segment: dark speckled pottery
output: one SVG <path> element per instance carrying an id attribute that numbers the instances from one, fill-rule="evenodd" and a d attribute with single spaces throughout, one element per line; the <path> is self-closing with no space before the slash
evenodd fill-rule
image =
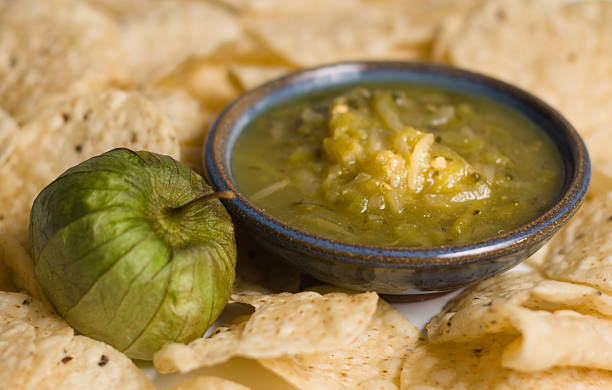
<path id="1" fill-rule="evenodd" d="M 260 244 L 298 269 L 326 282 L 359 290 L 373 290 L 388 294 L 424 294 L 455 289 L 511 268 L 539 249 L 576 212 L 584 197 L 590 178 L 590 162 L 585 146 L 576 131 L 559 113 L 537 98 L 513 86 L 485 76 L 454 68 L 426 63 L 392 62 L 349 62 L 323 66 L 298 72 L 269 82 L 242 95 L 223 111 L 212 128 L 207 140 L 204 157 L 206 168 L 213 186 L 218 190 L 231 190 L 237 195 L 234 199 L 222 201 L 236 221 L 246 227 Z M 561 153 L 565 165 L 566 177 L 564 186 L 556 204 L 541 216 L 518 228 L 487 239 L 463 245 L 422 248 L 394 248 L 353 245 L 323 238 L 287 225 L 259 209 L 241 194 L 232 177 L 230 159 L 234 142 L 248 123 L 266 108 L 297 96 L 318 90 L 365 81 L 422 83 L 482 96 L 514 109 L 530 119 L 551 136 Z"/>

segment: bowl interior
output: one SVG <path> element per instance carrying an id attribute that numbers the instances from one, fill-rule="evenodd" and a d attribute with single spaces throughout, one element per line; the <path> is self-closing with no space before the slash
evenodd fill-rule
<path id="1" fill-rule="evenodd" d="M 225 202 L 227 206 L 262 227 L 293 240 L 299 240 L 316 249 L 338 251 L 389 259 L 416 258 L 429 259 L 462 258 L 466 259 L 486 248 L 490 250 L 507 248 L 536 234 L 543 234 L 552 229 L 558 229 L 556 224 L 564 222 L 579 204 L 587 188 L 590 176 L 589 160 L 584 144 L 572 126 L 556 111 L 535 97 L 511 85 L 477 74 L 453 68 L 424 63 L 366 62 L 355 62 L 330 65 L 295 73 L 265 84 L 242 95 L 221 114 L 210 132 L 205 151 L 205 163 L 215 187 L 220 190 L 229 189 L 239 194 L 233 201 Z M 367 83 L 394 83 L 392 82 L 429 85 L 486 98 L 518 112 L 536 125 L 551 138 L 561 154 L 565 172 L 564 184 L 556 202 L 549 210 L 525 225 L 496 236 L 467 244 L 440 246 L 428 248 L 390 248 L 348 244 L 318 236 L 287 225 L 254 206 L 240 192 L 232 175 L 230 163 L 234 144 L 242 132 L 251 121 L 269 108 L 291 99 L 316 92 Z"/>

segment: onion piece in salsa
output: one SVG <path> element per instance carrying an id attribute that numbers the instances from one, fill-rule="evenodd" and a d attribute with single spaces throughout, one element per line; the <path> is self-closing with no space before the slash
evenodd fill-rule
<path id="1" fill-rule="evenodd" d="M 232 172 L 238 187 L 256 206 L 289 225 L 328 238 L 350 243 L 381 246 L 424 247 L 461 244 L 489 237 L 515 228 L 543 213 L 554 203 L 561 189 L 564 173 L 560 154 L 549 137 L 533 123 L 521 115 L 492 101 L 478 97 L 428 86 L 374 84 L 335 90 L 289 101 L 267 110 L 250 123 L 237 140 L 232 155 Z"/>

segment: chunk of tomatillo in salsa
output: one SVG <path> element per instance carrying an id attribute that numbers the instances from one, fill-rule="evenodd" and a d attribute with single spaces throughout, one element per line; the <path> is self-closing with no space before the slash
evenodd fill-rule
<path id="1" fill-rule="evenodd" d="M 232 172 L 238 187 L 254 204 L 289 225 L 319 235 L 344 242 L 380 246 L 424 247 L 459 244 L 486 238 L 522 225 L 546 211 L 559 196 L 564 176 L 560 154 L 549 137 L 533 123 L 518 113 L 486 99 L 427 86 L 374 84 L 324 92 L 293 100 L 267 110 L 252 121 L 236 141 L 232 155 Z"/>

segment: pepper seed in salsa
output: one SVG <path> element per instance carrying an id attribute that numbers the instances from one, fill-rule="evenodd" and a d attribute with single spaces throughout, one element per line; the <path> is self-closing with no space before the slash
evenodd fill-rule
<path id="1" fill-rule="evenodd" d="M 561 190 L 564 173 L 560 155 L 550 138 L 532 122 L 519 114 L 483 98 L 427 86 L 411 85 L 367 85 L 332 91 L 290 101 L 267 110 L 246 127 L 234 146 L 232 172 L 238 187 L 254 204 L 288 225 L 335 240 L 358 244 L 382 246 L 423 247 L 460 244 L 481 239 L 516 228 L 540 214 L 552 205 Z"/>

